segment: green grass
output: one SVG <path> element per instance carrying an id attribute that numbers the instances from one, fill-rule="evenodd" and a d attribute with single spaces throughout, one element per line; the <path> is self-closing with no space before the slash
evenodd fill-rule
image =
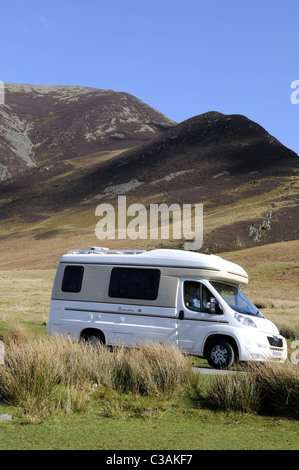
<path id="1" fill-rule="evenodd" d="M 250 414 L 219 412 L 213 412 L 183 403 L 177 399 L 176 403 L 162 403 L 157 411 L 141 416 L 136 415 L 117 417 L 103 417 L 100 407 L 96 406 L 87 413 L 76 413 L 69 416 L 57 415 L 37 423 L 24 423 L 20 413 L 0 405 L 0 413 L 12 413 L 14 419 L 0 424 L 0 450 L 56 450 L 60 449 L 81 450 L 194 450 L 298 450 L 298 422 L 285 419 L 269 417 L 262 417 Z"/>
<path id="2" fill-rule="evenodd" d="M 9 413 L 14 419 L 0 423 L 0 449 L 15 450 L 31 449 L 126 450 L 183 450 L 274 449 L 279 450 L 298 449 L 298 421 L 273 412 L 266 416 L 258 415 L 253 406 L 244 407 L 247 403 L 248 384 L 242 389 L 243 375 L 216 376 L 196 375 L 190 376 L 186 359 L 180 353 L 174 361 L 174 351 L 170 351 L 170 356 L 146 349 L 144 354 L 137 350 L 131 351 L 119 350 L 113 353 L 105 349 L 100 355 L 79 345 L 49 337 L 39 331 L 40 325 L 27 324 L 26 328 L 18 326 L 2 329 L 1 337 L 7 348 L 6 365 L 0 374 L 0 414 Z M 231 392 L 232 385 L 244 391 L 244 399 L 237 404 Z M 279 384 L 279 380 L 275 380 L 275 397 L 279 397 L 285 383 Z M 290 388 L 298 387 L 296 376 Z M 220 400 L 221 406 L 215 406 L 215 397 Z M 174 365 L 177 361 L 179 366 L 174 374 Z M 266 373 L 266 381 L 273 376 Z M 214 393 L 214 401 L 211 407 L 211 397 Z M 12 388 L 7 388 L 7 384 L 12 384 Z M 12 374 L 7 374 L 8 368 Z"/>

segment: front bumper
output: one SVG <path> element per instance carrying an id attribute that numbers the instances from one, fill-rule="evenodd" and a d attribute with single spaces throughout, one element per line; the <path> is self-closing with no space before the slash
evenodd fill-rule
<path id="1" fill-rule="evenodd" d="M 286 341 L 284 337 L 280 335 L 275 336 L 272 334 L 264 334 L 260 333 L 258 338 L 255 336 L 255 341 L 249 342 L 246 345 L 243 351 L 240 359 L 243 361 L 256 361 L 265 362 L 267 361 L 284 363 L 287 358 L 287 345 Z"/>

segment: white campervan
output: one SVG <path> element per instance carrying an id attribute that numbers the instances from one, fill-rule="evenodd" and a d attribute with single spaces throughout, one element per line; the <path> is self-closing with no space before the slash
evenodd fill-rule
<path id="1" fill-rule="evenodd" d="M 275 325 L 266 319 L 242 292 L 240 286 L 248 283 L 248 275 L 241 267 L 216 256 L 178 250 L 159 249 L 148 251 L 114 251 L 107 248 L 92 247 L 86 250 L 73 250 L 62 256 L 56 274 L 53 287 L 47 330 L 49 334 L 70 338 L 76 341 L 84 340 L 91 342 L 99 341 L 107 345 L 137 346 L 146 341 L 158 342 L 162 345 L 174 343 L 188 354 L 206 358 L 213 368 L 230 368 L 235 361 L 255 361 L 276 360 L 284 363 L 287 357 L 287 348 L 285 338 L 281 336 Z"/>

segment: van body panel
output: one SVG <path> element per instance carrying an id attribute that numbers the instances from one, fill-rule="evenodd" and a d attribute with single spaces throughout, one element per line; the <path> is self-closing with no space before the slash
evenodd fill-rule
<path id="1" fill-rule="evenodd" d="M 140 305 L 140 299 L 118 299 L 109 297 L 109 285 L 111 273 L 114 265 L 80 263 L 79 265 L 84 267 L 84 277 L 80 292 L 62 292 L 61 287 L 65 267 L 70 264 L 60 263 L 57 272 L 54 282 L 52 294 L 52 299 L 58 300 L 100 302 L 113 303 L 118 302 L 122 304 L 131 304 Z M 163 307 L 175 307 L 176 303 L 177 290 L 178 286 L 178 277 L 170 274 L 166 270 L 161 271 L 160 287 L 158 297 L 155 302 L 148 300 L 142 300 L 143 305 L 157 305 Z M 150 269 L 151 267 L 144 267 L 144 269 Z M 130 268 L 130 264 L 124 266 Z"/>
<path id="2" fill-rule="evenodd" d="M 83 330 L 89 328 L 93 328 L 101 330 L 105 336 L 105 343 L 109 345 L 135 345 L 137 346 L 146 341 L 148 342 L 177 343 L 176 333 L 177 329 L 176 325 L 177 319 L 175 308 L 167 308 L 117 304 L 108 303 L 65 301 L 51 300 L 51 308 L 52 312 L 59 311 L 60 315 L 60 321 L 58 330 L 56 327 L 57 323 L 48 324 L 48 333 L 56 334 L 59 329 L 59 335 L 63 337 L 71 337 L 78 341 Z"/>

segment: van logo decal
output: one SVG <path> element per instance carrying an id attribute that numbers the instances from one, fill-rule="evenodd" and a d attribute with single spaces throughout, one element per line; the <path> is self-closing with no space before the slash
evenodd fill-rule
<path id="1" fill-rule="evenodd" d="M 129 312 L 133 313 L 135 312 L 134 309 L 128 308 L 118 307 L 118 312 Z"/>

